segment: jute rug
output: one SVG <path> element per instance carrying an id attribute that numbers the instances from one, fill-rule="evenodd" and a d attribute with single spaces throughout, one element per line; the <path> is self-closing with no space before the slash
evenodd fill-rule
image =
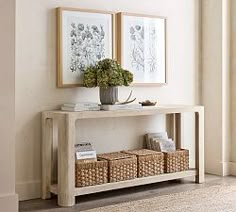
<path id="1" fill-rule="evenodd" d="M 85 212 L 160 212 L 221 212 L 236 212 L 236 185 L 220 185 L 218 186 L 206 187 L 195 190 L 168 195 L 160 196 L 154 198 L 141 200 L 125 203 L 99 208 L 88 210 Z"/>

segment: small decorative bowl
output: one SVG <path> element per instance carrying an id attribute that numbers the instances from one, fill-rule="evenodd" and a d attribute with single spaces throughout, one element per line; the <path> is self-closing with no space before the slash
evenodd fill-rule
<path id="1" fill-rule="evenodd" d="M 155 106 L 157 102 L 152 102 L 149 100 L 145 100 L 147 101 L 139 102 L 142 106 Z"/>

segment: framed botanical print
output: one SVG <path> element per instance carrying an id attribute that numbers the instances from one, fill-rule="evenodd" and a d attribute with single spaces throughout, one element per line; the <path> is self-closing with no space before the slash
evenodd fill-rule
<path id="1" fill-rule="evenodd" d="M 133 72 L 134 76 L 134 85 L 161 85 L 167 83 L 166 62 L 166 19 L 161 17 L 145 15 L 126 13 L 117 13 L 117 37 L 118 41 L 117 52 L 117 57 L 118 61 L 124 68 L 129 70 Z"/>
<path id="2" fill-rule="evenodd" d="M 105 58 L 114 58 L 114 27 L 115 17 L 114 13 L 101 11 L 66 8 L 57 8 L 57 21 L 58 51 L 57 86 L 60 87 L 74 87 L 81 86 L 83 82 L 83 73 L 87 67 L 96 63 L 96 62 Z"/>

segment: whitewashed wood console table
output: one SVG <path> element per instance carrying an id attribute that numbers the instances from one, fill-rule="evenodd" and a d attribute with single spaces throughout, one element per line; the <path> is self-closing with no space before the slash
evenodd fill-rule
<path id="1" fill-rule="evenodd" d="M 51 193 L 58 195 L 58 204 L 65 207 L 75 205 L 75 196 L 76 196 L 117 189 L 136 186 L 170 180 L 194 176 L 197 183 L 204 183 L 204 108 L 201 106 L 159 106 L 157 107 L 145 107 L 142 109 L 133 110 L 101 111 L 70 112 L 60 111 L 59 110 L 42 112 L 42 199 L 47 199 L 51 197 Z M 79 188 L 75 188 L 75 158 L 74 149 L 76 133 L 75 124 L 77 120 L 120 117 L 145 116 L 149 116 L 161 114 L 166 114 L 172 126 L 170 130 L 172 138 L 176 140 L 177 147 L 180 148 L 183 134 L 183 130 L 182 113 L 189 112 L 195 113 L 195 126 L 196 136 L 195 140 L 196 144 L 196 168 L 187 171 L 160 175 L 130 180 L 121 182 L 109 183 L 101 185 Z M 53 144 L 57 139 L 58 143 L 58 162 L 57 185 L 52 184 L 52 166 Z"/>

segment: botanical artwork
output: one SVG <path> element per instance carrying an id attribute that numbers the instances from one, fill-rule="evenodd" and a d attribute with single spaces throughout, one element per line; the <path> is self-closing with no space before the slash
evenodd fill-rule
<path id="1" fill-rule="evenodd" d="M 58 29 L 60 39 L 59 44 L 59 56 L 58 77 L 58 87 L 67 87 L 82 86 L 83 81 L 84 71 L 90 66 L 95 65 L 99 61 L 106 58 L 113 58 L 113 13 L 99 12 L 90 10 L 88 11 L 84 10 L 70 9 L 59 8 L 59 31 Z"/>
<path id="2" fill-rule="evenodd" d="M 133 25 L 135 26 L 130 26 L 130 31 L 129 29 L 131 42 L 130 41 L 131 47 L 131 52 L 130 57 L 133 70 L 134 69 L 138 71 L 144 72 L 147 71 L 152 72 L 157 71 L 157 57 L 155 53 L 156 51 L 156 44 L 155 46 L 156 40 L 156 30 L 154 27 L 150 26 L 151 30 L 150 28 L 148 35 L 147 33 L 145 34 L 144 30 L 145 30 L 143 25 Z M 148 36 L 149 41 L 148 46 L 145 47 L 145 36 Z M 147 48 L 148 53 L 146 56 L 145 53 L 145 48 Z"/>
<path id="3" fill-rule="evenodd" d="M 98 61 L 105 58 L 105 36 L 104 28 L 101 24 L 99 25 L 92 25 L 80 23 L 77 24 L 73 22 L 71 24 L 70 38 L 71 38 L 70 46 L 71 44 L 70 70 L 72 72 L 84 72 L 84 71 L 88 66 L 93 65 Z"/>
<path id="4" fill-rule="evenodd" d="M 119 60 L 125 68 L 132 71 L 134 75 L 134 83 L 158 83 L 162 84 L 166 83 L 165 56 L 165 19 L 161 18 L 151 17 L 144 17 L 146 16 L 128 14 L 128 15 L 121 13 L 120 23 L 122 43 L 121 44 L 121 54 Z"/>

